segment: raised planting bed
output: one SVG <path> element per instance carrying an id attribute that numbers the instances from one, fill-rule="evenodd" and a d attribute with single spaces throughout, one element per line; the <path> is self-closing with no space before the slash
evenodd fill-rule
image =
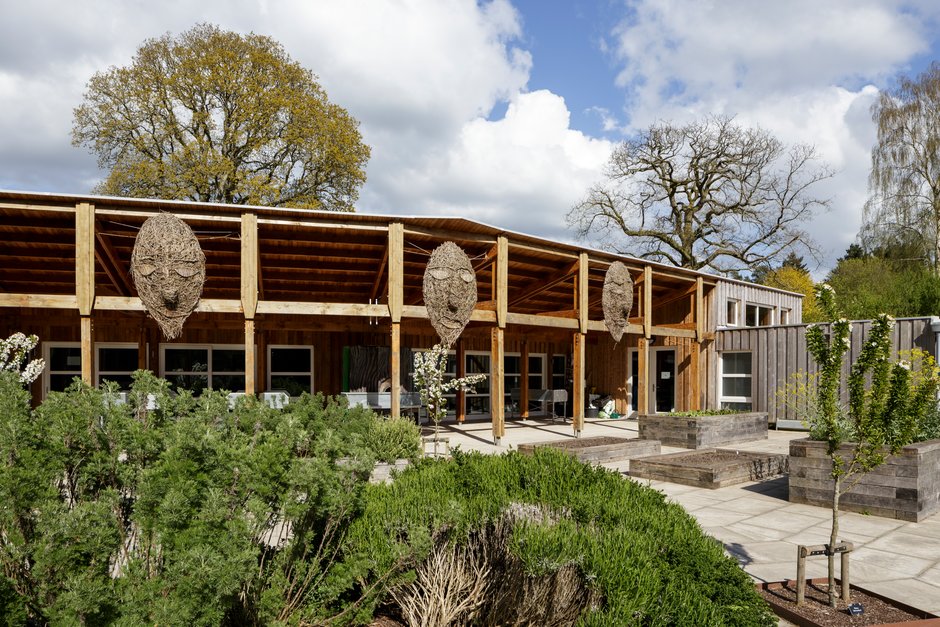
<path id="1" fill-rule="evenodd" d="M 640 439 L 659 440 L 662 445 L 694 449 L 722 446 L 743 442 L 768 438 L 768 421 L 766 412 L 743 413 L 712 415 L 670 415 L 662 414 L 640 415 L 638 419 Z"/>
<path id="2" fill-rule="evenodd" d="M 706 488 L 715 489 L 743 482 L 764 479 L 787 473 L 787 455 L 769 453 L 738 451 L 722 449 L 704 449 L 695 451 L 686 451 L 630 460 L 630 477 L 664 481 Z"/>
<path id="3" fill-rule="evenodd" d="M 840 509 L 908 521 L 919 522 L 940 511 L 940 439 L 907 445 L 897 455 L 889 456 L 884 464 L 867 473 L 853 477 L 852 481 L 859 480 L 853 489 L 841 495 Z M 807 439 L 791 440 L 790 448 L 789 501 L 795 503 L 807 504 L 830 508 L 832 499 L 831 461 L 826 453 L 826 443 Z M 840 455 L 847 459 L 851 456 L 854 445 L 846 444 L 840 450 Z"/>
<path id="4" fill-rule="evenodd" d="M 599 437 L 566 439 L 561 440 L 522 444 L 518 446 L 519 453 L 530 454 L 537 448 L 542 447 L 557 448 L 582 461 L 592 463 L 603 463 L 626 460 L 652 455 L 657 455 L 661 452 L 660 442 L 653 440 L 642 440 L 599 436 Z"/>
<path id="5" fill-rule="evenodd" d="M 933 614 L 918 609 L 855 585 L 851 586 L 850 602 L 862 604 L 864 614 L 852 616 L 847 612 L 846 605 L 840 598 L 834 611 L 828 604 L 828 578 L 807 579 L 805 598 L 803 605 L 796 606 L 796 580 L 756 584 L 758 591 L 771 607 L 776 615 L 800 627 L 855 625 L 906 625 L 928 627 L 940 627 L 940 618 Z M 841 583 L 836 579 L 838 590 Z"/>

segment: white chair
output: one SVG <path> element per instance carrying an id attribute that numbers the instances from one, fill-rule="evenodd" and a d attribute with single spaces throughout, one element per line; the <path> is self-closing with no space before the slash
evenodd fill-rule
<path id="1" fill-rule="evenodd" d="M 269 407 L 276 409 L 281 409 L 289 404 L 290 398 L 289 394 L 283 390 L 273 390 L 262 393 L 261 396 L 262 401 L 269 405 Z"/>

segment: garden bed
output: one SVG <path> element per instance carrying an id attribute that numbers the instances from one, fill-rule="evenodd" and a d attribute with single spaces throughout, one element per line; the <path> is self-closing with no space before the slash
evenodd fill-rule
<path id="1" fill-rule="evenodd" d="M 630 477 L 657 480 L 706 488 L 715 489 L 743 482 L 764 479 L 787 473 L 787 455 L 767 453 L 738 451 L 721 449 L 703 449 L 703 450 L 679 452 L 631 460 Z"/>
<path id="2" fill-rule="evenodd" d="M 639 439 L 659 440 L 662 445 L 694 449 L 709 448 L 768 438 L 768 421 L 766 412 L 709 415 L 669 415 L 663 414 L 639 415 Z"/>
<path id="3" fill-rule="evenodd" d="M 885 463 L 869 472 L 854 478 L 859 480 L 852 490 L 841 495 L 840 509 L 908 521 L 919 522 L 940 511 L 940 439 L 906 445 L 897 455 L 888 456 Z M 825 507 L 831 507 L 832 498 L 831 461 L 826 452 L 826 442 L 798 438 L 790 442 L 789 502 Z M 852 454 L 852 444 L 843 445 L 842 454 L 847 458 Z"/>
<path id="4" fill-rule="evenodd" d="M 864 614 L 853 616 L 848 614 L 845 603 L 839 597 L 835 611 L 828 604 L 828 578 L 807 579 L 805 598 L 803 605 L 796 606 L 796 580 L 757 584 L 757 589 L 773 610 L 777 616 L 801 627 L 824 626 L 828 627 L 874 625 L 919 625 L 925 627 L 940 627 L 940 619 L 934 615 L 857 586 L 853 585 L 850 602 L 862 604 Z"/>
<path id="5" fill-rule="evenodd" d="M 598 464 L 617 461 L 630 460 L 635 458 L 659 454 L 661 450 L 660 442 L 653 440 L 642 440 L 601 436 L 588 438 L 578 438 L 523 444 L 518 445 L 519 452 L 525 454 L 531 454 L 536 448 L 543 447 L 557 448 L 581 461 Z"/>

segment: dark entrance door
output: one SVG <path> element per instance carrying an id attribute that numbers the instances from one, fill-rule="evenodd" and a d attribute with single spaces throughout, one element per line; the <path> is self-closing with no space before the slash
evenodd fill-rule
<path id="1" fill-rule="evenodd" d="M 672 412 L 675 407 L 675 394 L 676 388 L 675 379 L 675 349 L 667 349 L 661 348 L 655 350 L 653 386 L 653 397 L 655 401 L 655 412 Z"/>

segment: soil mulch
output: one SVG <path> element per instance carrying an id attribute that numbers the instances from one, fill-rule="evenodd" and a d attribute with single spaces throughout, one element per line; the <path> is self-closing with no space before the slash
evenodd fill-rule
<path id="1" fill-rule="evenodd" d="M 748 460 L 747 456 L 731 450 L 716 449 L 715 450 L 690 453 L 670 459 L 670 465 L 693 468 L 702 468 L 711 469 L 724 468 L 730 463 L 738 462 L 742 460 Z"/>
<path id="2" fill-rule="evenodd" d="M 555 441 L 547 443 L 540 443 L 539 446 L 546 446 L 554 448 L 577 450 L 591 447 L 618 444 L 622 443 L 627 439 L 605 436 L 587 438 L 578 438 Z"/>
<path id="3" fill-rule="evenodd" d="M 770 589 L 759 589 L 760 594 L 768 601 L 783 605 L 791 612 L 824 626 L 852 626 L 879 625 L 923 619 L 924 614 L 914 614 L 894 606 L 876 597 L 870 595 L 853 587 L 851 597 L 851 603 L 861 603 L 865 613 L 855 616 L 848 614 L 845 603 L 839 597 L 835 611 L 829 607 L 827 583 L 811 583 L 807 585 L 804 605 L 796 606 L 796 581 L 789 581 L 782 587 Z M 841 594 L 841 587 L 836 584 L 837 594 Z"/>

